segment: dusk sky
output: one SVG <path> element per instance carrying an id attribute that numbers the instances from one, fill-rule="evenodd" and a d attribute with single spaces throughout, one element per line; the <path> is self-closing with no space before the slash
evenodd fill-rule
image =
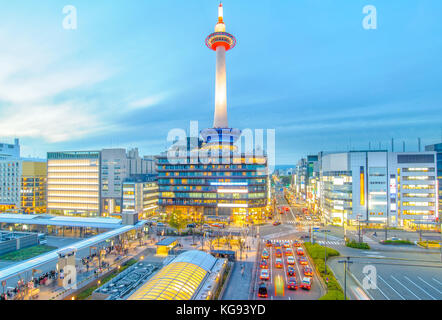
<path id="1" fill-rule="evenodd" d="M 226 30 L 237 38 L 237 46 L 227 53 L 227 82 L 229 125 L 235 128 L 276 129 L 276 164 L 295 164 L 301 156 L 322 151 L 347 150 L 350 145 L 354 149 L 369 149 L 367 145 L 389 147 L 391 138 L 395 138 L 397 150 L 402 149 L 402 141 L 406 142 L 406 151 L 416 151 L 418 136 L 424 145 L 442 141 L 442 0 L 254 0 L 227 0 L 223 2 Z M 11 142 L 15 136 L 21 138 L 22 156 L 46 157 L 47 151 L 92 150 L 110 147 L 138 147 L 142 155 L 157 154 L 165 149 L 168 130 L 175 128 L 188 129 L 190 120 L 198 120 L 200 129 L 212 126 L 214 106 L 215 53 L 205 46 L 204 39 L 215 27 L 219 0 L 103 1 L 22 0 L 9 2 L 2 0 L 0 13 L 0 142 Z M 63 7 L 68 4 L 77 7 L 78 25 L 76 30 L 63 30 Z M 374 5 L 377 10 L 377 30 L 365 30 L 362 26 L 364 5 Z"/>

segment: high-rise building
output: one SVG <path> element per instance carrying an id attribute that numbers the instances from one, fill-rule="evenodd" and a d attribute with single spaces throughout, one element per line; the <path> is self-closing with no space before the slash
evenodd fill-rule
<path id="1" fill-rule="evenodd" d="M 0 213 L 13 209 L 19 209 L 20 207 L 21 193 L 20 195 L 21 188 L 22 162 L 18 159 L 11 159 L 9 160 L 0 160 Z"/>
<path id="2" fill-rule="evenodd" d="M 101 198 L 100 194 L 101 178 L 101 151 L 70 151 L 68 152 L 48 152 L 47 157 L 47 205 L 48 213 L 61 215 L 84 216 L 100 216 L 101 212 Z"/>
<path id="3" fill-rule="evenodd" d="M 122 214 L 136 212 L 138 213 L 138 218 L 141 219 L 147 218 L 154 215 L 158 212 L 158 186 L 155 175 L 132 175 L 123 182 L 123 200 Z"/>
<path id="4" fill-rule="evenodd" d="M 320 153 L 320 201 L 321 209 L 326 220 L 331 223 L 338 225 L 353 225 L 363 221 L 366 224 L 388 223 L 389 226 L 415 227 L 419 224 L 431 228 L 436 218 L 437 196 L 435 192 L 436 184 L 436 161 L 434 152 L 407 153 L 401 153 L 382 151 L 352 151 L 339 153 Z"/>
<path id="5" fill-rule="evenodd" d="M 0 160 L 0 212 L 11 211 L 19 213 L 42 213 L 46 212 L 46 162 L 43 161 L 18 159 L 12 159 L 8 160 Z"/>
<path id="6" fill-rule="evenodd" d="M 123 182 L 129 177 L 140 172 L 145 173 L 149 170 L 146 164 L 150 162 L 139 157 L 137 149 L 133 149 L 126 153 L 126 149 L 120 148 L 113 148 L 96 151 L 48 152 L 48 212 L 54 214 L 80 216 L 121 216 L 123 201 Z"/>
<path id="7" fill-rule="evenodd" d="M 225 25 L 223 19 L 223 8 L 220 3 L 215 32 L 206 37 L 206 45 L 216 52 L 215 105 L 214 127 L 201 131 L 202 141 L 195 137 L 189 138 L 185 141 L 178 141 L 174 146 L 182 151 L 175 154 L 172 150 L 157 157 L 158 182 L 160 194 L 159 204 L 162 210 L 168 213 L 176 211 L 186 215 L 190 219 L 198 221 L 204 217 L 206 221 L 231 222 L 241 224 L 262 221 L 267 213 L 268 193 L 268 183 L 267 158 L 264 152 L 241 153 L 235 144 L 242 132 L 238 129 L 229 128 L 227 116 L 226 71 L 225 53 L 236 45 L 236 39 L 230 34 L 225 32 Z"/>
<path id="8" fill-rule="evenodd" d="M 106 216 L 117 215 L 121 213 L 122 201 L 122 191 L 123 181 L 129 176 L 130 166 L 130 161 L 127 156 L 125 149 L 117 148 L 112 149 L 103 149 L 101 152 L 101 187 L 100 189 L 102 216 Z"/>
<path id="9" fill-rule="evenodd" d="M 12 144 L 0 143 L 0 160 L 5 160 L 9 158 L 13 158 L 17 159 L 20 158 L 20 150 L 19 139 L 15 138 L 17 139 L 14 139 L 14 144 Z"/>
<path id="10" fill-rule="evenodd" d="M 438 154 L 436 155 L 437 161 L 437 173 L 438 197 L 439 209 L 438 207 L 439 213 L 439 219 L 441 219 L 442 217 L 442 143 L 438 143 L 438 144 L 429 145 L 425 147 L 426 152 L 427 151 L 434 151 Z"/>
<path id="11" fill-rule="evenodd" d="M 23 213 L 32 214 L 40 214 L 46 212 L 46 193 L 47 183 L 46 185 L 47 177 L 47 165 L 46 161 L 23 161 L 22 164 L 21 191 L 21 209 Z"/>

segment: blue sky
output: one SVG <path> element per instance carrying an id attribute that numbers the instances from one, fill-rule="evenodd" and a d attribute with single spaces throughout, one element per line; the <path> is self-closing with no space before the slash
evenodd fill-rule
<path id="1" fill-rule="evenodd" d="M 225 0 L 224 13 L 227 30 L 237 37 L 238 45 L 227 54 L 229 124 L 233 127 L 276 129 L 276 164 L 294 164 L 303 155 L 320 151 L 346 150 L 350 146 L 357 149 L 366 149 L 370 140 L 373 146 L 390 146 L 390 138 L 396 138 L 398 150 L 405 140 L 407 151 L 417 150 L 417 137 L 421 137 L 423 144 L 440 142 L 442 127 L 442 21 L 439 17 L 442 10 L 442 0 L 334 0 L 242 1 Z M 45 157 L 47 151 L 100 149 L 106 147 L 139 147 L 142 154 L 155 154 L 164 150 L 168 131 L 173 128 L 188 129 L 190 120 L 198 120 L 200 129 L 211 126 L 213 119 L 215 54 L 204 46 L 204 38 L 212 32 L 217 19 L 217 0 L 103 1 L 20 0 L 1 3 L 0 15 L 0 141 L 12 141 L 13 137 L 20 137 L 23 156 Z M 77 7 L 78 30 L 62 29 L 63 7 L 68 4 Z M 377 30 L 366 30 L 362 28 L 363 6 L 371 4 L 377 8 Z"/>

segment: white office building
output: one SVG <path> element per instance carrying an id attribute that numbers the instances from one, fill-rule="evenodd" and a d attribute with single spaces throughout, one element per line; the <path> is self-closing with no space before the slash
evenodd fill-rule
<path id="1" fill-rule="evenodd" d="M 404 153 L 381 151 L 352 151 L 339 153 L 320 153 L 320 204 L 321 210 L 326 220 L 337 225 L 355 225 L 360 221 L 366 224 L 386 223 L 390 226 L 397 226 L 412 227 L 418 223 L 426 223 L 430 225 L 435 220 L 437 211 L 436 174 L 436 157 L 434 152 Z"/>

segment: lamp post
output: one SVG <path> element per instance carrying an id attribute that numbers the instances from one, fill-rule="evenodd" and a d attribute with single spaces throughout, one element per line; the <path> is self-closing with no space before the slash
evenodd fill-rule
<path id="1" fill-rule="evenodd" d="M 347 276 L 347 272 L 348 264 L 350 264 L 354 262 L 350 261 L 350 257 L 346 257 L 346 259 L 344 260 L 339 260 L 338 263 L 344 263 L 344 300 L 348 299 L 347 298 L 346 280 Z"/>

